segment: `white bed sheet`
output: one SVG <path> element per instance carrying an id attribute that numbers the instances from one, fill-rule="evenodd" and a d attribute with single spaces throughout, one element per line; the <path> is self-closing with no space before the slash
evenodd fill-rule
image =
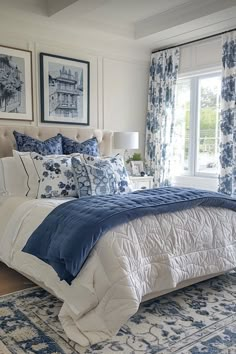
<path id="1" fill-rule="evenodd" d="M 11 267 L 28 276 L 48 289 L 64 302 L 59 316 L 63 327 L 69 338 L 84 346 L 104 340 L 115 334 L 119 329 L 138 309 L 140 302 L 146 297 L 152 298 L 152 294 L 174 288 L 181 282 L 200 277 L 212 275 L 230 270 L 236 267 L 236 215 L 234 211 L 218 208 L 198 208 L 174 213 L 155 216 L 146 216 L 123 225 L 118 226 L 106 233 L 100 240 L 94 248 L 79 274 L 70 287 L 65 281 L 60 281 L 53 268 L 36 258 L 21 251 L 31 234 L 44 219 L 54 208 L 69 199 L 32 200 L 27 198 L 6 198 L 0 202 L 0 259 Z"/>

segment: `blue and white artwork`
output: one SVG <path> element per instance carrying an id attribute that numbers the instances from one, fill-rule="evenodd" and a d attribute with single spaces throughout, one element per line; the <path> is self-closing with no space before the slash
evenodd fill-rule
<path id="1" fill-rule="evenodd" d="M 31 65 L 31 52 L 0 46 L 0 118 L 5 119 L 33 120 L 32 107 L 32 98 Z"/>
<path id="2" fill-rule="evenodd" d="M 80 124 L 89 125 L 89 63 L 87 62 L 41 53 L 41 88 L 42 110 L 42 121 L 46 122 L 55 123 Z"/>

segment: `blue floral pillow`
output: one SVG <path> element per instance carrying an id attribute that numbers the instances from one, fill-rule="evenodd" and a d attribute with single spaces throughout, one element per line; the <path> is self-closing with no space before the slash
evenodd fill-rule
<path id="1" fill-rule="evenodd" d="M 13 134 L 15 138 L 16 142 L 17 150 L 21 152 L 34 152 L 43 155 L 62 155 L 62 137 L 59 135 L 56 136 L 44 141 L 41 141 L 24 134 L 14 131 Z"/>
<path id="2" fill-rule="evenodd" d="M 86 164 L 93 166 L 97 168 L 104 169 L 106 172 L 108 176 L 108 181 L 110 189 L 110 194 L 118 194 L 119 192 L 118 183 L 113 167 L 111 163 L 108 159 L 100 158 L 87 155 L 83 155 L 83 159 Z"/>
<path id="3" fill-rule="evenodd" d="M 69 155 L 68 154 L 78 153 L 85 154 L 93 156 L 99 156 L 99 148 L 97 139 L 95 137 L 87 140 L 81 143 L 66 137 L 61 134 L 58 134 L 59 138 L 60 136 L 62 140 L 62 144 L 63 154 Z"/>
<path id="4" fill-rule="evenodd" d="M 39 177 L 40 182 L 39 183 L 38 195 L 36 196 L 39 198 L 47 198 L 70 197 L 76 197 L 77 194 L 74 175 L 72 170 L 71 161 L 71 157 L 60 156 L 48 157 L 39 155 L 35 153 L 31 153 L 31 157 L 33 161 Z"/>
<path id="5" fill-rule="evenodd" d="M 95 165 L 93 166 L 98 166 L 102 163 L 104 163 L 108 162 L 110 165 L 112 170 L 115 177 L 116 182 L 118 185 L 118 193 L 123 194 L 130 192 L 132 192 L 132 188 L 127 171 L 125 167 L 124 161 L 122 156 L 118 154 L 119 155 L 113 156 L 115 157 L 104 158 L 94 157 L 83 155 L 83 160 L 84 158 L 85 163 Z"/>
<path id="6" fill-rule="evenodd" d="M 102 168 L 98 168 L 90 165 L 85 164 L 85 167 L 90 180 L 91 192 L 92 195 L 106 195 L 110 194 L 109 181 L 108 175 L 106 170 Z"/>
<path id="7" fill-rule="evenodd" d="M 84 163 L 83 159 L 75 157 L 72 157 L 72 164 L 75 178 L 78 190 L 78 193 L 80 197 L 95 195 L 101 195 L 114 194 L 114 186 L 112 181 L 114 181 L 115 177 L 114 173 L 108 172 L 109 168 L 110 168 L 109 164 L 104 163 L 98 167 Z"/>

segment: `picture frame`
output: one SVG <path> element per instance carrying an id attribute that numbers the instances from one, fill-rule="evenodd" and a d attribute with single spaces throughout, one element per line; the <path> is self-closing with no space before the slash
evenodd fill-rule
<path id="1" fill-rule="evenodd" d="M 40 73 L 41 95 L 41 121 L 44 123 L 69 124 L 89 126 L 90 79 L 90 63 L 87 61 L 76 59 L 45 53 L 40 53 Z"/>
<path id="2" fill-rule="evenodd" d="M 33 121 L 33 97 L 32 62 L 32 51 L 0 45 L 0 119 L 18 121 Z"/>
<path id="3" fill-rule="evenodd" d="M 132 161 L 130 162 L 131 166 L 131 171 L 133 176 L 141 176 L 141 172 L 145 171 L 144 170 L 144 168 L 143 161 Z"/>

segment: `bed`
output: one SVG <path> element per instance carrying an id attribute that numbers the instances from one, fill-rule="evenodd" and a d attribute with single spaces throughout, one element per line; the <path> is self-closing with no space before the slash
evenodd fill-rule
<path id="1" fill-rule="evenodd" d="M 84 347 L 106 339 L 115 334 L 119 329 L 138 309 L 140 302 L 147 300 L 234 269 L 236 265 L 236 223 L 235 212 L 224 208 L 200 207 L 158 215 L 147 215 L 114 227 L 104 234 L 93 249 L 78 275 L 73 281 L 71 285 L 64 281 L 60 281 L 57 274 L 52 267 L 31 255 L 21 251 L 33 232 L 54 209 L 58 206 L 71 201 L 71 198 L 53 199 L 32 199 L 25 197 L 1 197 L 0 202 L 0 260 L 41 286 L 62 300 L 63 304 L 59 317 L 67 336 Z M 111 132 L 89 129 L 38 127 L 14 127 L 2 126 L 0 130 L 0 157 L 11 156 L 14 145 L 12 134 L 14 129 L 40 139 L 44 140 L 60 132 L 69 137 L 82 141 L 93 136 L 97 136 L 102 154 L 111 154 L 112 140 Z"/>

